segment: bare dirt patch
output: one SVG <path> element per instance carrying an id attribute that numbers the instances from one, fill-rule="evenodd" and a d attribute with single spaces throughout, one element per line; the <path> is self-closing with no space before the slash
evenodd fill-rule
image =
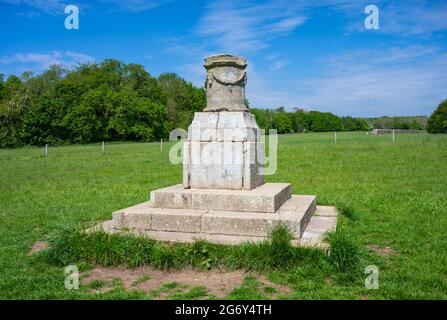
<path id="1" fill-rule="evenodd" d="M 92 293 L 105 292 L 111 289 L 110 283 L 114 280 L 121 279 L 123 286 L 126 290 L 140 290 L 152 295 L 157 292 L 155 299 L 166 299 L 170 293 L 159 289 L 173 283 L 177 291 L 182 290 L 186 291 L 195 287 L 205 287 L 208 295 L 218 298 L 222 298 L 226 296 L 236 287 L 240 286 L 247 275 L 252 275 L 257 277 L 261 286 L 269 287 L 275 289 L 276 294 L 287 294 L 291 292 L 290 288 L 273 283 L 264 276 L 244 272 L 239 270 L 235 271 L 223 271 L 217 270 L 203 271 L 199 271 L 189 268 L 185 268 L 178 271 L 172 271 L 160 270 L 147 266 L 131 269 L 123 267 L 107 267 L 97 266 L 85 273 L 81 280 L 83 284 L 88 284 L 96 280 L 102 280 L 108 284 L 100 289 L 95 289 L 91 290 Z"/>
<path id="2" fill-rule="evenodd" d="M 398 255 L 398 252 L 393 249 L 392 248 L 387 246 L 382 248 L 377 245 L 371 244 L 367 246 L 378 254 L 382 256 L 394 256 Z"/>
<path id="3" fill-rule="evenodd" d="M 31 249 L 28 254 L 29 256 L 37 252 L 47 249 L 49 246 L 49 244 L 47 242 L 43 241 L 36 241 L 33 245 Z"/>

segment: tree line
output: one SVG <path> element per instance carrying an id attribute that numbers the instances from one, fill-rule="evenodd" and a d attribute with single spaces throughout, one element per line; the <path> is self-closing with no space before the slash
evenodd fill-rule
<path id="1" fill-rule="evenodd" d="M 102 62 L 89 64 L 81 64 L 73 68 L 65 68 L 55 64 L 37 76 L 28 71 L 19 76 L 11 75 L 6 79 L 0 73 L 0 148 L 7 148 L 31 145 L 78 143 L 125 140 L 154 141 L 168 136 L 170 131 L 175 128 L 187 128 L 191 121 L 195 112 L 202 111 L 206 105 L 206 94 L 204 88 L 197 87 L 173 73 L 165 73 L 153 78 L 140 64 L 127 64 L 111 58 Z M 355 131 L 368 130 L 373 126 L 364 119 L 348 117 L 339 117 L 329 112 L 307 111 L 296 109 L 289 113 L 282 107 L 275 109 L 250 109 L 255 116 L 260 127 L 264 129 L 276 129 L 279 133 L 337 131 Z M 447 125 L 445 121 L 446 101 L 429 122 L 433 132 L 445 132 Z"/>
<path id="2" fill-rule="evenodd" d="M 55 65 L 37 76 L 27 71 L 19 77 L 12 75 L 6 80 L 0 74 L 0 147 L 4 148 L 25 145 L 59 144 L 70 143 L 83 143 L 118 140 L 134 140 L 151 141 L 168 136 L 171 130 L 178 127 L 186 128 L 192 120 L 194 112 L 203 110 L 206 104 L 206 97 L 204 88 L 198 88 L 173 73 L 162 74 L 157 78 L 152 77 L 140 64 L 125 64 L 116 60 L 110 59 L 96 64 L 82 64 L 72 69 L 68 69 Z"/>
<path id="3" fill-rule="evenodd" d="M 424 116 L 391 117 L 390 117 L 384 116 L 383 117 L 373 118 L 366 118 L 365 120 L 372 128 L 377 129 L 387 129 L 422 130 L 426 128 L 428 117 Z"/>
<path id="4" fill-rule="evenodd" d="M 255 115 L 258 125 L 264 130 L 275 129 L 281 134 L 290 133 L 340 131 L 366 131 L 370 129 L 366 121 L 362 119 L 347 117 L 340 117 L 329 112 L 310 111 L 308 112 L 302 109 L 296 109 L 292 112 L 287 112 L 283 106 L 274 110 L 268 109 L 251 109 L 251 112 Z"/>
<path id="5" fill-rule="evenodd" d="M 441 102 L 437 108 L 432 114 L 429 119 L 427 125 L 427 131 L 430 133 L 447 133 L 447 99 L 442 102 Z"/>

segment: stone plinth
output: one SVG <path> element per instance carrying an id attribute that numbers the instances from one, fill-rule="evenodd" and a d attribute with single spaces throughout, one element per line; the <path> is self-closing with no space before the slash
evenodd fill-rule
<path id="1" fill-rule="evenodd" d="M 274 183 L 267 183 L 252 190 L 201 189 L 184 189 L 182 185 L 177 185 L 153 191 L 150 197 L 154 207 L 160 208 L 183 209 L 212 210 L 225 211 L 238 211 L 272 213 L 278 210 L 291 197 L 290 190 L 290 184 Z"/>
<path id="2" fill-rule="evenodd" d="M 310 195 L 290 195 L 290 184 L 274 183 L 267 183 L 251 190 L 197 189 L 184 189 L 181 184 L 157 190 L 151 192 L 151 200 L 129 208 L 123 209 L 113 213 L 112 219 L 99 225 L 98 228 L 111 233 L 131 233 L 162 241 L 177 242 L 191 242 L 199 240 L 204 240 L 221 244 L 238 244 L 249 241 L 257 242 L 267 240 L 274 227 L 281 225 L 288 227 L 293 236 L 292 244 L 302 246 L 327 247 L 324 238 L 326 233 L 335 229 L 338 215 L 336 208 L 317 206 L 316 196 Z"/>
<path id="3" fill-rule="evenodd" d="M 196 113 L 193 121 L 188 130 L 188 141 L 184 142 L 183 157 L 183 188 L 250 190 L 263 184 L 264 145 L 261 141 L 261 132 L 253 115 L 247 112 L 227 112 L 208 112 Z"/>
<path id="4" fill-rule="evenodd" d="M 189 242 L 199 240 L 206 240 L 216 243 L 235 244 L 247 241 L 261 241 L 267 239 L 272 229 L 278 225 L 286 225 L 294 236 L 293 243 L 313 246 L 321 245 L 325 232 L 335 229 L 337 210 L 333 207 L 324 207 L 316 206 L 316 196 L 291 196 L 278 210 L 273 213 L 186 209 L 168 209 L 155 207 L 152 201 L 147 202 L 115 212 L 112 220 L 101 226 L 110 232 L 131 232 L 159 240 L 178 242 Z M 307 231 L 308 224 L 312 229 Z"/>

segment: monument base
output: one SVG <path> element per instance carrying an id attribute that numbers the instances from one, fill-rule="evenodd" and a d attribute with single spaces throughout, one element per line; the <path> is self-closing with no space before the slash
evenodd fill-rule
<path id="1" fill-rule="evenodd" d="M 196 209 L 233 211 L 264 212 L 275 213 L 291 196 L 291 185 L 287 183 L 266 183 L 251 190 L 210 189 L 194 189 L 192 188 L 186 189 L 180 184 L 157 190 L 151 192 L 150 197 L 154 207 L 160 208 L 181 209 Z"/>
<path id="2" fill-rule="evenodd" d="M 213 243 L 226 244 L 237 244 L 248 241 L 265 241 L 274 227 L 280 225 L 286 225 L 293 235 L 292 243 L 296 245 L 309 246 L 324 246 L 324 236 L 328 231 L 335 230 L 338 212 L 335 207 L 316 206 L 316 196 L 290 195 L 290 184 L 266 184 L 251 191 L 237 190 L 210 190 L 206 189 L 182 190 L 180 185 L 162 189 L 151 192 L 151 200 L 113 213 L 113 219 L 102 223 L 99 227 L 108 232 L 115 233 L 121 233 L 130 232 L 157 240 L 175 242 L 192 242 L 196 240 L 205 240 Z M 265 212 L 259 212 L 259 203 L 264 203 Z M 206 199 L 211 201 L 199 202 L 191 199 Z M 180 208 L 181 203 L 186 205 Z M 221 206 L 226 203 L 227 207 Z"/>

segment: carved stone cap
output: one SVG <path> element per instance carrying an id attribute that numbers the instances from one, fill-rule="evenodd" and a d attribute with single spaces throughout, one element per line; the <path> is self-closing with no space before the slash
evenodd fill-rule
<path id="1" fill-rule="evenodd" d="M 207 70 L 215 67 L 226 66 L 231 66 L 239 68 L 245 69 L 247 65 L 246 60 L 245 58 L 228 54 L 220 54 L 211 56 L 205 58 L 205 62 L 204 66 Z"/>

